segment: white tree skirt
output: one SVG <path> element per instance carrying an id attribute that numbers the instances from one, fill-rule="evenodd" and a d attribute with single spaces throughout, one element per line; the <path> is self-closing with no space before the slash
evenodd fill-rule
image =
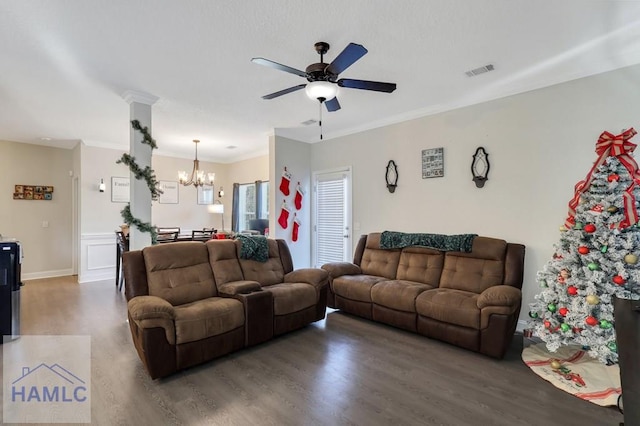
<path id="1" fill-rule="evenodd" d="M 530 367 L 532 371 L 558 388 L 580 398 L 601 406 L 615 406 L 621 391 L 620 373 L 618 364 L 607 366 L 596 359 L 590 357 L 588 353 L 575 346 L 562 346 L 555 352 L 549 352 L 543 342 L 523 348 L 522 358 L 526 365 Z M 559 362 L 561 367 L 556 369 L 550 365 L 555 361 Z"/>

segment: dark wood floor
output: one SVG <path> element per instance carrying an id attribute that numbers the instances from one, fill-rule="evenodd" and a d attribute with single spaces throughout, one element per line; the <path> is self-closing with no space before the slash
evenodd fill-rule
<path id="1" fill-rule="evenodd" d="M 153 381 L 145 373 L 134 349 L 125 319 L 126 303 L 123 295 L 115 290 L 113 281 L 78 285 L 72 277 L 27 282 L 22 292 L 22 334 L 89 334 L 92 338 L 92 419 L 94 424 L 153 425 L 176 424 L 203 425 L 420 425 L 617 425 L 624 420 L 615 409 L 599 407 L 558 390 L 531 372 L 520 360 L 521 340 L 516 339 L 506 358 L 500 361 L 406 332 L 337 312 L 328 313 L 326 320 L 253 348 L 241 351 L 164 379 Z"/>

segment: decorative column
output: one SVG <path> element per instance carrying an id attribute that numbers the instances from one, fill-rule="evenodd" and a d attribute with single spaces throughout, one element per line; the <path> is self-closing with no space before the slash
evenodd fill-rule
<path id="1" fill-rule="evenodd" d="M 130 207 L 132 215 L 142 221 L 151 223 L 151 215 L 152 203 L 151 194 L 145 181 L 136 179 L 132 172 L 130 175 Z M 129 123 L 133 120 L 139 120 L 141 127 L 147 127 L 150 133 L 152 120 L 151 107 L 159 98 L 149 94 L 128 90 L 123 93 L 123 97 L 130 106 L 130 118 Z M 130 154 L 141 168 L 151 167 L 152 153 L 152 149 L 149 145 L 141 143 L 143 139 L 143 135 L 138 131 L 134 130 L 130 124 L 128 124 L 130 131 Z M 131 227 L 130 232 L 130 250 L 138 250 L 151 245 L 151 234 L 142 232 L 135 227 Z"/>

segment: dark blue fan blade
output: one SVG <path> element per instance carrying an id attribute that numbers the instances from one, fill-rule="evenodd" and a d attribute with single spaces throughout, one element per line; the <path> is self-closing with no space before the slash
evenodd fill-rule
<path id="1" fill-rule="evenodd" d="M 300 84 L 302 85 L 295 86 L 276 92 L 263 96 L 261 98 L 266 100 L 275 98 L 304 88 L 307 84 Z"/>
<path id="2" fill-rule="evenodd" d="M 341 87 L 351 88 L 358 89 L 376 91 L 389 93 L 393 92 L 396 88 L 396 84 L 394 83 L 379 82 L 362 80 L 348 79 L 341 79 L 336 82 Z"/>
<path id="3" fill-rule="evenodd" d="M 333 112 L 339 110 L 341 107 L 339 102 L 338 101 L 337 96 L 332 99 L 324 102 L 326 107 L 329 112 Z"/>
<path id="4" fill-rule="evenodd" d="M 306 72 L 284 65 L 278 63 L 264 58 L 258 57 L 260 58 L 252 58 L 251 61 L 257 64 L 269 67 L 290 73 L 306 78 L 307 76 Z"/>
<path id="5" fill-rule="evenodd" d="M 354 43 L 350 43 L 328 66 L 325 70 L 328 74 L 337 75 L 345 70 L 368 52 L 367 49 L 360 45 Z"/>

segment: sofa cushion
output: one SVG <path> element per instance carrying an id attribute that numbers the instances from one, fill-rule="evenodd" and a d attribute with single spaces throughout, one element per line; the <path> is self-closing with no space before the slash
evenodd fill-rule
<path id="1" fill-rule="evenodd" d="M 205 299 L 175 307 L 175 318 L 176 341 L 178 344 L 196 341 L 228 332 L 244 325 L 244 309 L 242 303 L 236 299 L 215 297 Z"/>
<path id="2" fill-rule="evenodd" d="M 440 287 L 468 291 L 480 294 L 486 289 L 493 286 L 502 284 L 504 272 L 504 262 L 496 260 L 491 260 L 474 258 L 457 255 L 463 253 L 447 253 L 445 257 L 443 272 L 440 281 Z"/>
<path id="3" fill-rule="evenodd" d="M 505 240 L 479 236 L 474 238 L 471 253 L 463 253 L 469 257 L 474 257 L 492 260 L 498 260 L 503 261 L 506 255 L 507 243 Z"/>
<path id="4" fill-rule="evenodd" d="M 242 271 L 237 254 L 235 241 L 226 239 L 224 240 L 209 240 L 206 244 L 209 254 L 209 259 L 216 284 L 219 290 L 220 286 L 228 282 L 243 281 L 244 279 Z"/>
<path id="5" fill-rule="evenodd" d="M 243 274 L 245 280 L 251 280 L 259 282 L 263 286 L 267 286 L 275 284 L 282 283 L 284 279 L 284 269 L 281 260 L 277 241 L 273 239 L 268 239 L 269 253 L 269 258 L 266 262 L 262 262 L 250 259 L 240 259 L 240 241 L 235 241 L 237 257 L 239 261 Z"/>
<path id="6" fill-rule="evenodd" d="M 181 242 L 179 243 L 166 243 L 147 247 L 142 250 L 145 262 L 149 291 L 149 295 L 158 296 L 175 306 L 218 295 L 214 282 L 207 247 L 200 242 Z"/>
<path id="7" fill-rule="evenodd" d="M 371 290 L 371 298 L 372 302 L 378 305 L 394 309 L 400 311 L 416 313 L 415 300 L 418 295 L 425 291 L 434 288 L 426 284 L 404 280 L 389 280 L 379 282 L 374 285 Z"/>
<path id="8" fill-rule="evenodd" d="M 504 278 L 504 263 L 507 247 L 506 241 L 487 237 L 475 237 L 471 253 L 453 252 L 446 252 L 443 270 L 440 282 L 440 288 L 453 288 L 480 294 L 486 289 L 495 285 L 503 284 Z"/>
<path id="9" fill-rule="evenodd" d="M 287 283 L 285 284 L 276 284 L 264 287 L 264 291 L 270 292 L 273 297 L 273 307 L 275 315 L 284 315 L 300 311 L 315 305 L 318 300 L 316 289 L 313 285 L 304 283 Z"/>
<path id="10" fill-rule="evenodd" d="M 472 292 L 468 292 L 459 290 L 438 288 L 421 293 L 416 299 L 416 311 L 419 315 L 431 318 L 442 322 L 476 329 L 480 329 L 480 310 L 477 306 L 478 295 Z"/>
<path id="11" fill-rule="evenodd" d="M 444 256 L 442 252 L 432 249 L 417 247 L 406 247 L 402 251 L 400 256 L 396 279 L 401 280 L 405 280 L 428 284 L 434 287 L 438 287 L 443 268 Z"/>
<path id="12" fill-rule="evenodd" d="M 379 276 L 363 275 L 347 275 L 335 278 L 334 277 L 332 284 L 332 290 L 337 295 L 352 300 L 366 302 L 371 302 L 371 289 L 378 282 L 386 280 L 385 278 Z"/>
<path id="13" fill-rule="evenodd" d="M 368 235 L 360 267 L 361 267 L 363 274 L 384 277 L 390 279 L 395 279 L 401 251 L 398 249 L 380 249 L 380 239 L 381 233 L 372 233 Z"/>

